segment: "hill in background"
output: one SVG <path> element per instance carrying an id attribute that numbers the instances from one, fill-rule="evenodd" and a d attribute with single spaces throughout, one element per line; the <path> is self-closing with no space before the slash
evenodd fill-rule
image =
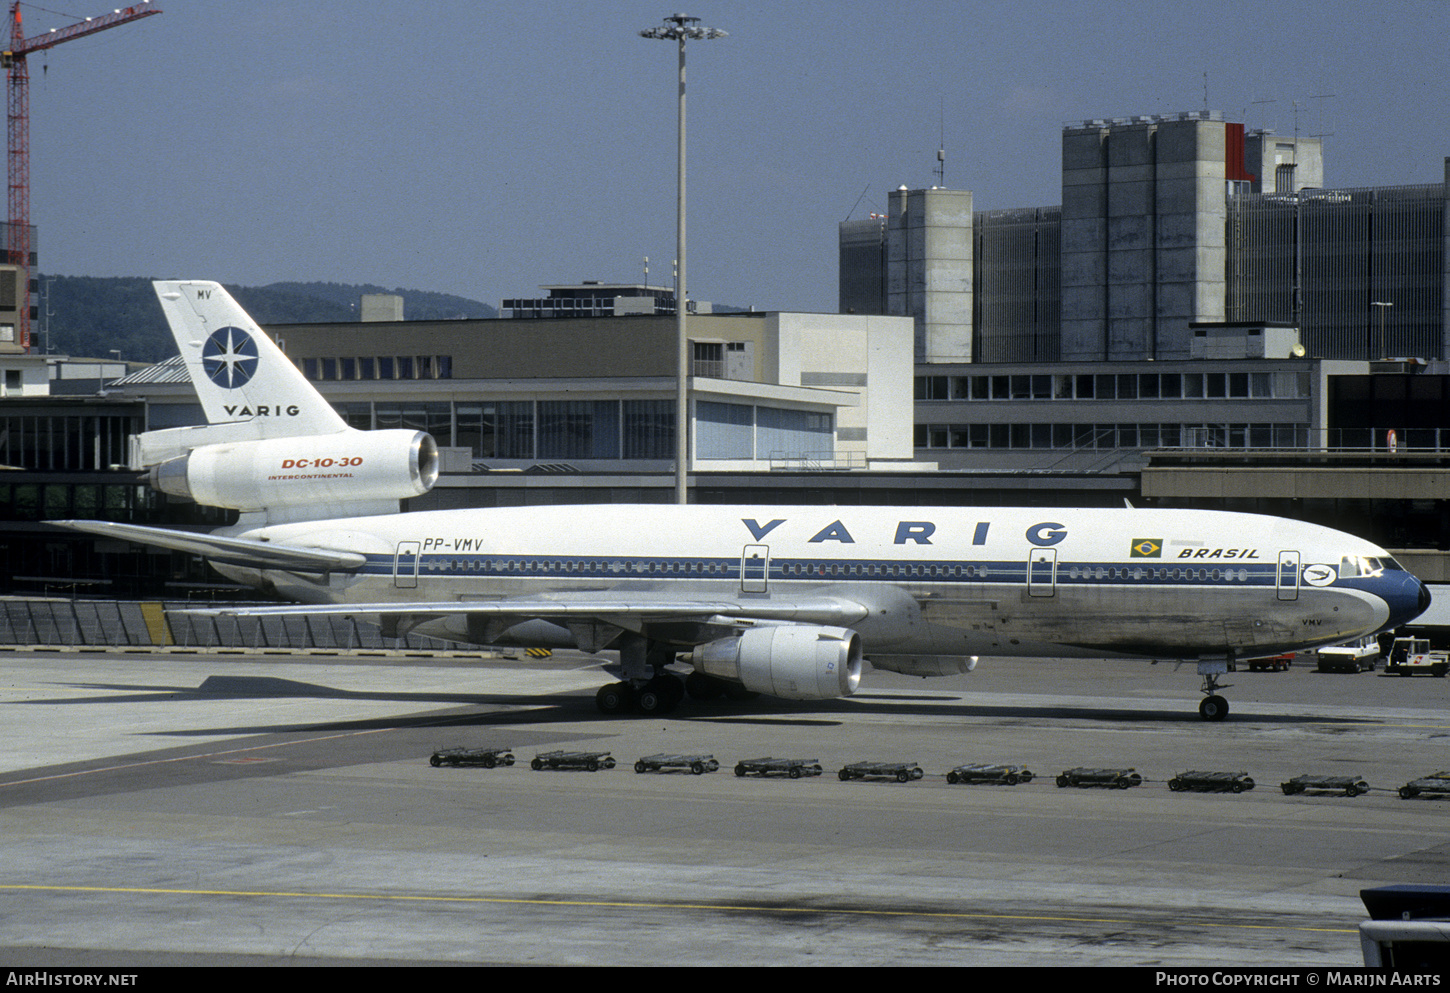
<path id="1" fill-rule="evenodd" d="M 160 362 L 176 352 L 149 277 L 112 278 L 40 276 L 40 285 L 49 293 L 49 300 L 37 300 L 41 316 L 32 327 L 35 349 L 81 357 L 106 357 L 116 349 L 126 361 Z M 385 288 L 369 284 L 311 283 L 286 282 L 257 287 L 227 285 L 227 289 L 260 325 L 356 321 L 363 294 L 392 294 L 404 297 L 404 315 L 407 320 L 440 320 L 496 318 L 496 308 L 478 301 L 436 292 Z M 48 322 L 49 336 L 42 333 Z"/>

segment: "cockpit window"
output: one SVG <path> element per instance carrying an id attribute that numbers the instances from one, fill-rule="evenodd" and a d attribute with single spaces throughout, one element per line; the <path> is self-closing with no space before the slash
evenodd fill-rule
<path id="1" fill-rule="evenodd" d="M 1341 561 L 1339 573 L 1340 578 L 1353 578 L 1363 576 L 1377 576 L 1387 569 L 1397 569 L 1403 571 L 1393 559 L 1387 557 L 1344 556 Z"/>

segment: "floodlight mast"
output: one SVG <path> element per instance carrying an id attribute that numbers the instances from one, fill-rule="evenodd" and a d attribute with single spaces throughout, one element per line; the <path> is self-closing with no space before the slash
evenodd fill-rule
<path id="1" fill-rule="evenodd" d="M 688 380 L 691 365 L 686 327 L 687 300 L 686 257 L 686 40 L 709 40 L 728 36 L 723 30 L 699 26 L 699 18 L 681 14 L 665 17 L 665 24 L 639 32 L 641 37 L 659 40 L 674 40 L 678 42 L 678 147 L 677 170 L 677 284 L 676 288 L 677 344 L 676 457 L 676 503 L 688 504 L 688 473 L 691 466 L 689 439 Z"/>

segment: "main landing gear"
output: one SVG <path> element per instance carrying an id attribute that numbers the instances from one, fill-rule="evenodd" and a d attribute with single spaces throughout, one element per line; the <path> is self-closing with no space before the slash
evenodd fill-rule
<path id="1" fill-rule="evenodd" d="M 596 704 L 599 711 L 607 715 L 616 715 L 634 712 L 644 715 L 664 714 L 671 711 L 684 699 L 685 687 L 681 680 L 665 673 L 661 673 L 645 681 L 637 687 L 627 681 L 611 683 L 600 688 L 596 695 Z"/>
<path id="2" fill-rule="evenodd" d="M 607 715 L 634 713 L 652 715 L 671 712 L 683 699 L 686 691 L 682 681 L 666 672 L 666 667 L 675 660 L 675 651 L 667 644 L 650 640 L 639 634 L 627 633 L 621 637 L 619 651 L 624 680 L 602 686 L 596 695 L 596 705 L 600 712 Z"/>
<path id="3" fill-rule="evenodd" d="M 687 696 L 698 701 L 710 701 L 723 697 L 733 700 L 749 699 L 757 695 L 740 685 L 698 672 L 693 672 L 683 679 L 669 673 L 666 668 L 676 659 L 676 649 L 668 643 L 649 640 L 640 635 L 631 634 L 623 637 L 620 643 L 620 660 L 624 679 L 601 687 L 596 694 L 596 705 L 601 714 L 613 716 L 630 714 L 652 716 L 672 712 Z"/>
<path id="4" fill-rule="evenodd" d="M 1207 721 L 1221 721 L 1229 714 L 1229 705 L 1226 699 L 1218 694 L 1218 690 L 1225 688 L 1230 684 L 1219 685 L 1218 677 L 1228 672 L 1234 662 L 1231 656 L 1223 660 L 1203 661 L 1198 662 L 1198 672 L 1203 678 L 1201 689 L 1206 695 L 1199 705 L 1200 716 Z"/>

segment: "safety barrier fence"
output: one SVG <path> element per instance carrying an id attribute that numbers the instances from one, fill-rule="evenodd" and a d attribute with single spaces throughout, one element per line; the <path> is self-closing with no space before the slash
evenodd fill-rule
<path id="1" fill-rule="evenodd" d="M 206 648 L 449 650 L 460 646 L 437 639 L 411 634 L 401 638 L 384 637 L 378 627 L 352 617 L 249 617 L 197 615 L 185 612 L 199 605 L 179 602 L 39 599 L 0 599 L 0 644 L 58 646 L 172 646 Z"/>

